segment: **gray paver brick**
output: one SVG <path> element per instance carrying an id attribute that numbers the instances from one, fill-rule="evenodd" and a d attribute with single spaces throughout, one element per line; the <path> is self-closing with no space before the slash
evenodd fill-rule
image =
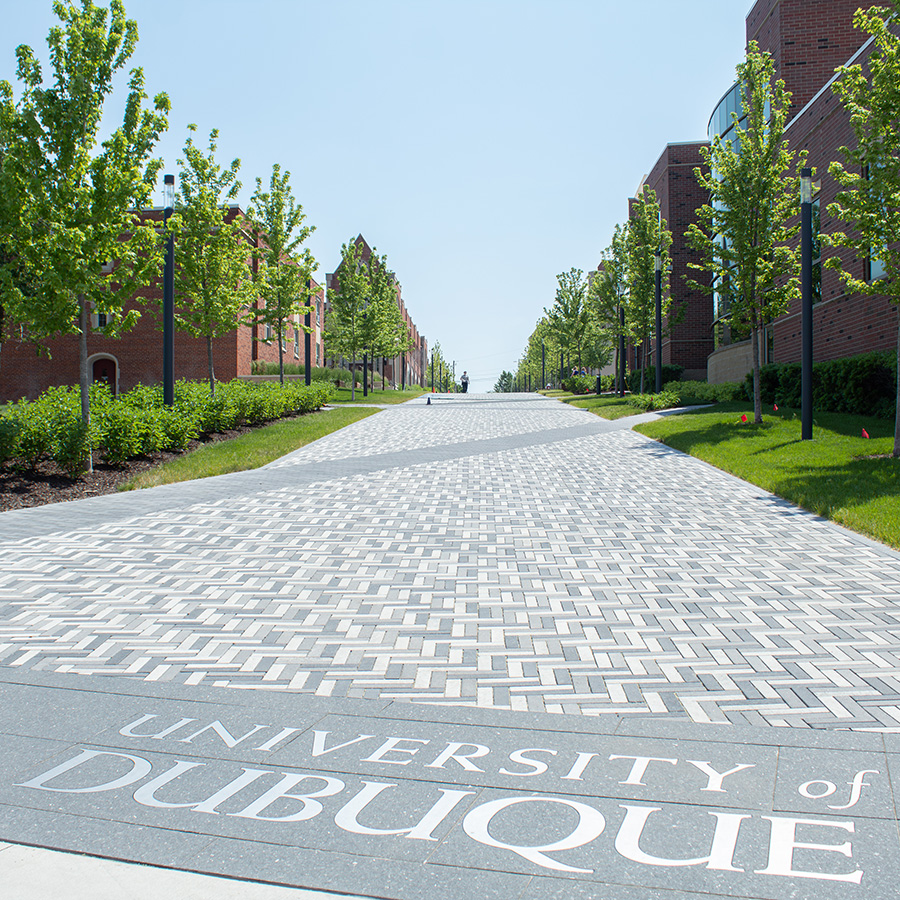
<path id="1" fill-rule="evenodd" d="M 900 555 L 822 521 L 760 490 L 614 424 L 543 398 L 470 395 L 436 406 L 419 401 L 383 411 L 254 472 L 182 486 L 0 515 L 0 665 L 91 674 L 125 674 L 146 680 L 295 690 L 335 697 L 392 697 L 426 702 L 601 715 L 643 715 L 738 723 L 898 730 Z"/>

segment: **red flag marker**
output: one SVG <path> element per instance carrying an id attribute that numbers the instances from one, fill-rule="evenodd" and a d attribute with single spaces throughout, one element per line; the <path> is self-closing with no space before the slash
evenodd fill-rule
<path id="1" fill-rule="evenodd" d="M 773 407 L 774 411 L 778 411 L 778 407 L 776 402 Z"/>
<path id="2" fill-rule="evenodd" d="M 741 418 L 741 422 L 746 423 L 748 420 L 748 418 L 746 414 L 742 414 Z"/>
<path id="3" fill-rule="evenodd" d="M 869 435 L 865 428 L 863 428 L 862 431 L 862 437 L 866 439 L 869 439 Z"/>

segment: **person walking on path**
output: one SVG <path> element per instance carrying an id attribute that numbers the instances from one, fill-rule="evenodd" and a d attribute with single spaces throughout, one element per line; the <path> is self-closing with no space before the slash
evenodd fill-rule
<path id="1" fill-rule="evenodd" d="M 469 378 L 465 369 L 461 377 L 461 385 L 462 393 L 467 393 L 468 389 L 469 382 Z"/>

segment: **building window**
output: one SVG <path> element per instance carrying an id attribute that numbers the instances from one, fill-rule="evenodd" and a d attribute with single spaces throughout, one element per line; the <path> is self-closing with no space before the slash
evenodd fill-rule
<path id="1" fill-rule="evenodd" d="M 265 340 L 268 341 L 272 340 L 273 333 L 273 329 L 271 323 L 266 323 L 265 328 Z"/>
<path id="2" fill-rule="evenodd" d="M 316 321 L 317 325 L 321 325 L 321 301 L 317 300 L 316 305 Z"/>
<path id="3" fill-rule="evenodd" d="M 294 334 L 294 357 L 299 359 L 300 355 L 300 332 L 299 328 L 295 327 Z"/>

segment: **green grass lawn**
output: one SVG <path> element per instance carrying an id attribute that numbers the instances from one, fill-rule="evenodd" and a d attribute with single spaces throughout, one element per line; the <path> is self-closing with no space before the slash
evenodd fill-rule
<path id="1" fill-rule="evenodd" d="M 802 441 L 799 412 L 791 409 L 765 413 L 762 425 L 754 425 L 751 404 L 729 403 L 636 426 L 635 430 L 700 459 L 838 523 L 900 549 L 900 460 L 890 457 L 893 447 L 893 422 L 849 415 L 819 414 L 814 417 L 813 441 Z M 747 415 L 748 423 L 741 422 L 741 415 Z M 871 439 L 861 437 L 864 428 Z"/>
<path id="2" fill-rule="evenodd" d="M 595 395 L 570 395 L 561 399 L 575 407 L 586 409 L 599 416 L 611 420 L 642 414 L 641 410 L 628 404 L 627 400 L 614 395 L 599 396 Z"/>
<path id="3" fill-rule="evenodd" d="M 188 454 L 140 475 L 122 486 L 121 490 L 139 489 L 258 468 L 328 434 L 375 413 L 380 410 L 350 407 L 321 411 L 279 421 L 230 440 L 207 444 Z"/>
<path id="4" fill-rule="evenodd" d="M 352 402 L 359 403 L 392 404 L 401 403 L 424 394 L 424 390 L 419 387 L 414 387 L 403 390 L 369 390 L 368 395 L 364 397 L 362 389 L 358 387 L 355 392 L 355 398 L 351 400 L 351 388 L 334 389 L 332 398 L 330 402 L 332 405 Z"/>

